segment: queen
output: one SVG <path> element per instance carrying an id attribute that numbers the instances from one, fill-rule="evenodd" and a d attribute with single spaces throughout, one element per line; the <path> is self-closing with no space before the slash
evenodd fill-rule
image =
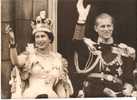
<path id="1" fill-rule="evenodd" d="M 11 79 L 10 81 L 12 97 L 10 98 L 32 98 L 30 99 L 37 98 L 50 98 L 69 97 L 72 93 L 73 95 L 73 88 L 70 80 L 68 75 L 67 66 L 67 61 L 66 59 L 62 57 L 62 55 L 57 52 L 52 51 L 52 43 L 54 39 L 54 36 L 52 32 L 52 23 L 50 19 L 45 17 L 45 13 L 43 10 L 38 17 L 37 16 L 36 21 L 31 24 L 33 31 L 32 33 L 34 38 L 34 43 L 32 44 L 28 44 L 25 51 L 18 55 L 17 52 L 15 38 L 14 33 L 9 25 L 6 28 L 6 34 L 7 32 L 9 36 L 10 50 L 10 58 L 13 65 L 15 66 L 11 74 Z"/>

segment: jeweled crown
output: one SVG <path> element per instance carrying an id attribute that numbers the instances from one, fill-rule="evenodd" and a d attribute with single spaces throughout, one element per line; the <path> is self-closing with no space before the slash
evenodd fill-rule
<path id="1" fill-rule="evenodd" d="M 36 32 L 43 31 L 48 32 L 52 32 L 52 25 L 53 27 L 51 19 L 46 17 L 46 13 L 43 9 L 43 11 L 40 11 L 40 15 L 35 18 L 37 19 L 31 22 L 31 26 L 33 30 L 32 34 L 35 34 Z"/>

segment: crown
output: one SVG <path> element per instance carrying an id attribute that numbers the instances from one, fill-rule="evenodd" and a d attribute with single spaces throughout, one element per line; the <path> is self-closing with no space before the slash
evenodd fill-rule
<path id="1" fill-rule="evenodd" d="M 32 34 L 36 34 L 34 33 L 41 31 L 52 32 L 52 25 L 53 27 L 51 19 L 46 17 L 46 13 L 43 9 L 43 11 L 40 11 L 40 15 L 35 18 L 37 19 L 31 22 L 31 26 L 33 30 Z"/>

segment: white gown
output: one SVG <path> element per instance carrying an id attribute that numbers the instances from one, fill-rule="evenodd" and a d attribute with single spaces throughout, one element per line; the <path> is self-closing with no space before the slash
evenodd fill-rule
<path id="1" fill-rule="evenodd" d="M 26 62 L 25 67 L 27 67 L 27 69 L 30 75 L 29 76 L 28 81 L 29 79 L 29 84 L 27 88 L 23 91 L 21 97 L 19 98 L 35 98 L 39 95 L 43 94 L 47 94 L 48 96 L 48 98 L 58 98 L 58 96 L 54 90 L 53 91 L 53 86 L 55 87 L 58 82 L 62 79 L 62 80 L 69 80 L 67 81 L 70 86 L 68 86 L 72 89 L 70 90 L 73 91 L 72 86 L 69 79 L 66 76 L 66 79 L 64 79 L 64 76 L 65 74 L 63 70 L 62 58 L 60 54 L 54 52 L 50 52 L 50 55 L 48 56 L 38 55 L 40 54 L 33 53 L 30 55 L 29 56 Z M 16 98 L 15 94 L 12 98 Z"/>

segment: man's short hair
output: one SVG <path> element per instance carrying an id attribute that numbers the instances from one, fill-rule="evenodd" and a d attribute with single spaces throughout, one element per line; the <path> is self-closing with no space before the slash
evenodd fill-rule
<path id="1" fill-rule="evenodd" d="M 114 18 L 110 15 L 106 13 L 102 13 L 98 15 L 95 20 L 95 25 L 97 25 L 97 20 L 100 19 L 110 18 L 111 19 L 113 24 L 114 24 Z"/>

